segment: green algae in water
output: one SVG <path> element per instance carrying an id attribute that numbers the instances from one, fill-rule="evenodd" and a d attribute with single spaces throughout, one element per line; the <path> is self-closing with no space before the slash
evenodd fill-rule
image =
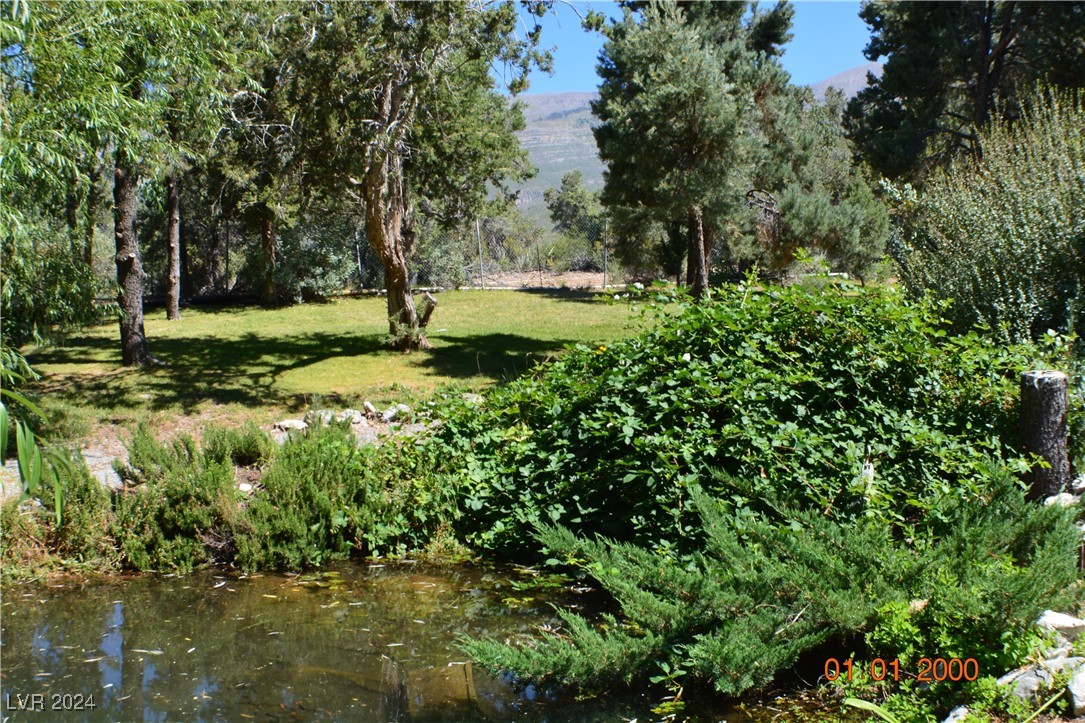
<path id="1" fill-rule="evenodd" d="M 559 624 L 552 605 L 579 605 L 584 601 L 576 592 L 554 586 L 528 593 L 514 571 L 399 563 L 387 566 L 346 564 L 309 576 L 242 576 L 209 571 L 180 577 L 150 575 L 58 586 L 6 586 L 2 595 L 3 674 L 0 707 L 13 720 L 46 720 L 39 711 L 23 710 L 41 701 L 51 718 L 94 720 L 536 720 L 540 721 L 654 719 L 650 709 L 659 702 L 648 695 L 624 695 L 621 700 L 577 701 L 493 677 L 463 658 L 453 642 L 462 633 L 516 642 L 531 639 L 541 626 Z M 59 712 L 80 702 L 83 710 Z"/>

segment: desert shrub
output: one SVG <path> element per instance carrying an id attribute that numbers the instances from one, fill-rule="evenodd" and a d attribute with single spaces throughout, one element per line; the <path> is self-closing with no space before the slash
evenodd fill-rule
<path id="1" fill-rule="evenodd" d="M 897 228 L 889 247 L 899 265 L 901 281 L 914 293 L 952 301 L 947 312 L 960 330 L 982 323 L 1001 339 L 1015 341 L 1037 338 L 1049 329 L 1070 331 L 1085 270 L 1085 130 L 1085 100 L 1079 91 L 1039 91 L 1023 117 L 1014 124 L 994 122 L 980 133 L 983 159 L 963 161 L 935 175 L 921 195 L 909 187 L 887 187 L 896 210 Z"/>
<path id="2" fill-rule="evenodd" d="M 112 531 L 120 550 L 122 564 L 141 570 L 185 571 L 217 561 L 229 560 L 233 553 L 231 542 L 237 521 L 238 498 L 233 468 L 229 463 L 210 459 L 201 453 L 190 436 L 181 436 L 168 445 L 156 442 L 145 429 L 139 428 L 129 446 L 129 464 L 119 466 L 118 471 L 129 487 L 116 496 L 114 503 L 115 517 Z"/>
<path id="3" fill-rule="evenodd" d="M 921 517 L 908 525 L 906 536 L 878 514 L 843 520 L 826 516 L 817 507 L 777 504 L 771 511 L 731 499 L 715 499 L 695 491 L 692 495 L 705 535 L 704 551 L 678 558 L 631 544 L 579 537 L 560 527 L 541 526 L 537 539 L 556 560 L 579 565 L 615 596 L 622 616 L 607 616 L 599 627 L 574 612 L 561 611 L 563 630 L 522 648 L 484 640 L 461 639 L 465 652 L 488 667 L 513 672 L 522 679 L 599 690 L 618 682 L 642 683 L 657 670 L 685 670 L 689 679 L 710 683 L 717 691 L 731 695 L 766 686 L 807 652 L 866 633 L 870 657 L 901 658 L 901 667 L 915 664 L 917 655 L 975 658 L 984 672 L 1011 670 L 1028 656 L 1031 624 L 1043 609 L 1068 604 L 1076 578 L 1080 536 L 1073 522 L 1074 510 L 1030 504 L 1019 481 L 1007 469 L 975 469 L 977 496 L 966 499 L 951 489 L 939 494 Z M 960 687 L 936 683 L 927 698 L 942 708 L 951 707 Z"/>
<path id="4" fill-rule="evenodd" d="M 993 345 L 976 335 L 949 336 L 935 304 L 909 300 L 892 290 L 757 288 L 741 285 L 720 289 L 712 303 L 678 303 L 644 334 L 599 349 L 575 348 L 537 374 L 494 391 L 481 408 L 446 408 L 430 442 L 439 449 L 437 471 L 460 481 L 462 518 L 458 527 L 469 543 L 502 554 L 530 554 L 537 547 L 530 533 L 539 520 L 663 549 L 696 547 L 700 529 L 689 501 L 689 486 L 715 469 L 726 473 L 705 483 L 712 494 L 764 503 L 783 498 L 840 519 L 869 514 L 902 522 L 919 517 L 935 493 L 953 488 L 968 499 L 980 495 L 975 469 L 985 455 L 1022 465 L 1014 447 L 1019 372 L 1037 363 L 1035 349 Z M 861 472 L 868 459 L 876 474 L 865 478 Z"/>

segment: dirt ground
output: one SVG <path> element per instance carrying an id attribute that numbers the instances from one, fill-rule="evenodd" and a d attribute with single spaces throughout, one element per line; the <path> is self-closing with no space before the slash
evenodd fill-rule
<path id="1" fill-rule="evenodd" d="M 533 272 L 508 272 L 484 275 L 484 287 L 489 288 L 558 288 L 581 289 L 604 289 L 603 272 L 566 272 L 560 273 L 531 271 Z M 617 281 L 611 273 L 607 278 L 607 286 L 614 286 Z M 468 281 L 471 286 L 477 285 L 478 281 L 477 275 Z"/>

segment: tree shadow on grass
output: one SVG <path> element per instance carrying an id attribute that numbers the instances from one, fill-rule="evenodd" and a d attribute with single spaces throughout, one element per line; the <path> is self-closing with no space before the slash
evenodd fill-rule
<path id="1" fill-rule="evenodd" d="M 118 412 L 142 408 L 157 410 L 179 409 L 190 414 L 202 403 L 235 404 L 249 407 L 280 406 L 298 410 L 308 404 L 306 394 L 282 390 L 281 379 L 287 373 L 333 359 L 399 353 L 388 350 L 381 335 L 313 332 L 279 337 L 265 337 L 252 332 L 235 339 L 218 339 L 201 336 L 177 336 L 149 340 L 150 352 L 165 364 L 137 369 L 121 369 L 118 340 L 100 337 L 71 338 L 66 346 L 42 350 L 33 355 L 32 364 L 77 364 L 87 358 L 93 366 L 114 363 L 118 369 L 104 374 L 98 371 L 74 372 L 44 379 L 38 391 L 58 394 L 71 402 Z M 465 379 L 482 377 L 495 381 L 509 380 L 531 369 L 537 363 L 560 352 L 571 340 L 543 340 L 511 334 L 491 334 L 440 337 L 440 345 L 432 351 L 415 353 L 410 362 L 436 376 Z M 371 384 L 390 384 L 398 379 L 371 379 Z"/>
<path id="2" fill-rule="evenodd" d="M 439 336 L 440 345 L 437 349 L 419 358 L 418 365 L 436 375 L 459 378 L 483 377 L 495 381 L 505 381 L 524 374 L 539 363 L 560 353 L 568 345 L 576 342 L 568 339 L 546 340 L 505 333 L 491 333 L 461 336 Z"/>
<path id="3" fill-rule="evenodd" d="M 595 304 L 604 303 L 611 296 L 608 292 L 597 290 L 560 288 L 524 288 L 518 290 L 519 292 L 561 301 Z"/>
<path id="4" fill-rule="evenodd" d="M 235 339 L 179 336 L 149 340 L 150 352 L 164 364 L 103 374 L 93 373 L 65 375 L 65 381 L 54 390 L 72 400 L 107 409 L 128 409 L 144 406 L 154 409 L 180 408 L 187 414 L 204 402 L 250 406 L 280 405 L 295 408 L 303 403 L 303 395 L 283 392 L 278 383 L 284 373 L 339 357 L 350 357 L 387 352 L 381 336 L 311 332 L 306 334 L 267 338 L 251 332 Z M 81 338 L 70 342 L 67 346 L 36 354 L 33 363 L 76 363 L 91 353 L 98 362 L 104 350 L 112 353 L 118 345 L 115 339 Z M 108 355 L 119 367 L 119 353 Z"/>

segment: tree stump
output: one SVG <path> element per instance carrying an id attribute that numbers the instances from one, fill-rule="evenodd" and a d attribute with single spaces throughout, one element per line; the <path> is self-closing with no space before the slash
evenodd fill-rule
<path id="1" fill-rule="evenodd" d="M 1029 371 L 1021 375 L 1020 435 L 1023 453 L 1040 455 L 1048 465 L 1035 464 L 1024 477 L 1030 488 L 1030 498 L 1041 499 L 1061 493 L 1068 485 L 1071 477 L 1067 441 L 1067 415 L 1069 403 L 1067 374 L 1056 371 Z"/>

